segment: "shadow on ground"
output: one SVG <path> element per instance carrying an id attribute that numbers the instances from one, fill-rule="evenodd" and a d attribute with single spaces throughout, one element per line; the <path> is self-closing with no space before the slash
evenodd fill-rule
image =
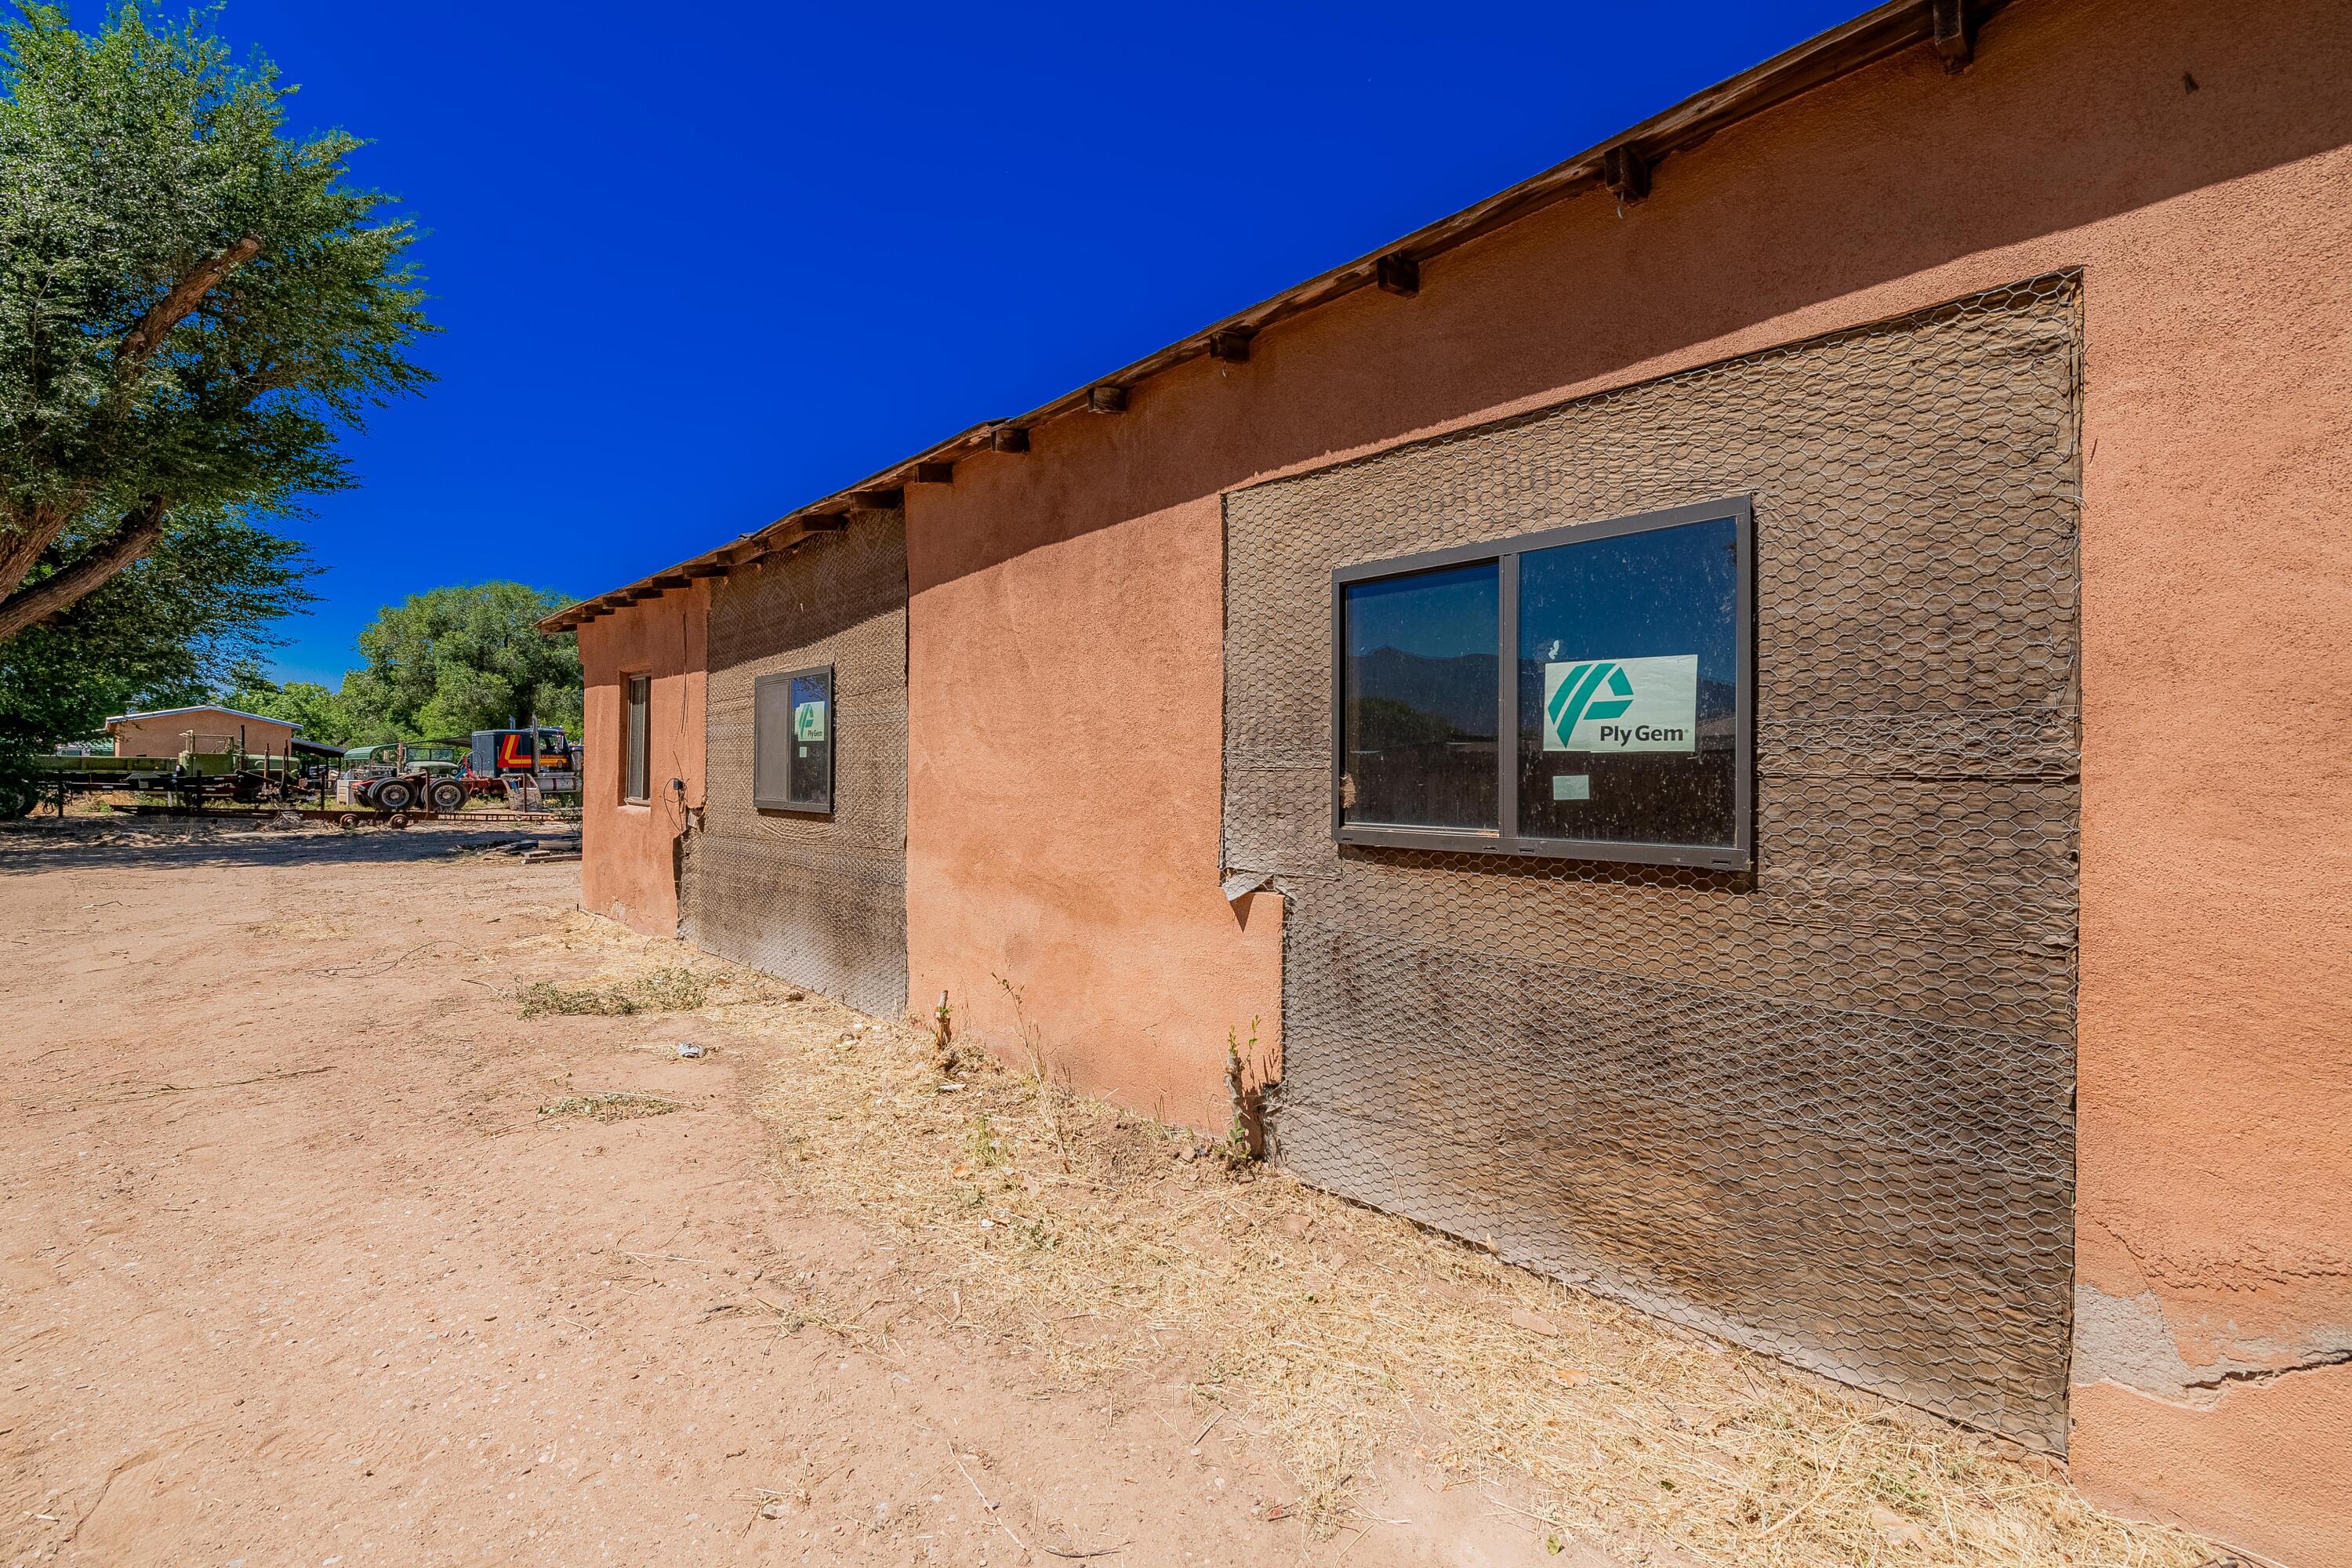
<path id="1" fill-rule="evenodd" d="M 241 825 L 143 823 L 134 818 L 117 823 L 72 818 L 62 829 L 56 822 L 27 821 L 0 828 L 0 876 L 84 868 L 94 869 L 156 867 L 226 868 L 298 864 L 346 865 L 427 861 L 520 840 L 537 839 L 551 847 L 576 848 L 580 840 L 578 824 L 468 826 L 421 825 L 403 830 L 383 828 L 276 831 Z"/>

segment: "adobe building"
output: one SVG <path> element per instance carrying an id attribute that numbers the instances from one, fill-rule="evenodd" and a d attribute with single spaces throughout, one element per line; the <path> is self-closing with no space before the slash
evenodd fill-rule
<path id="1" fill-rule="evenodd" d="M 1029 1029 L 1079 1089 L 1204 1128 L 1223 1125 L 1228 1038 L 1267 1044 L 1276 1157 L 1304 1177 L 1662 1315 L 2060 1456 L 2092 1499 L 2304 1568 L 2352 1563 L 2352 688 L 2327 674 L 2351 647 L 2352 7 L 2310 0 L 2218 6 L 2193 0 L 1897 0 L 1505 192 L 1030 412 L 985 423 L 738 540 L 550 618 L 579 632 L 589 695 L 585 903 L 892 1015 L 950 1000 L 964 1030 L 1009 1049 Z"/>

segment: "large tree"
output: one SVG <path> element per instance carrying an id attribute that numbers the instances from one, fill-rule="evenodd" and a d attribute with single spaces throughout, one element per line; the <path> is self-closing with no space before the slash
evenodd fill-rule
<path id="1" fill-rule="evenodd" d="M 278 644 L 273 624 L 312 602 L 303 584 L 309 570 L 299 546 L 236 515 L 203 510 L 177 513 L 150 553 L 54 618 L 0 644 L 0 774 L 13 752 L 43 750 L 56 741 L 93 737 L 110 713 L 203 701 Z"/>
<path id="2" fill-rule="evenodd" d="M 546 637 L 535 624 L 571 599 L 504 580 L 437 588 L 383 609 L 358 638 L 366 666 L 347 673 L 340 694 L 357 728 L 384 738 L 454 735 L 537 721 L 565 726 L 576 733 L 582 712 L 581 671 L 573 636 Z"/>
<path id="3" fill-rule="evenodd" d="M 195 19 L 178 28 L 151 26 L 135 5 L 120 5 L 93 34 L 77 32 L 58 7 L 19 2 L 17 17 L 0 21 L 0 644 L 44 622 L 73 635 L 61 615 L 157 545 L 176 517 L 236 509 L 264 518 L 351 481 L 335 437 L 391 395 L 417 390 L 428 376 L 405 357 L 427 325 L 417 276 L 404 258 L 415 236 L 409 223 L 384 216 L 390 197 L 345 183 L 347 156 L 362 143 L 340 131 L 298 141 L 284 134 L 286 88 L 266 60 L 243 66 Z"/>

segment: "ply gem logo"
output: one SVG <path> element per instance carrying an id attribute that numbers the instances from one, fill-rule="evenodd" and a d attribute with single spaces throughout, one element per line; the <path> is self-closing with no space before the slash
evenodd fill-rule
<path id="1" fill-rule="evenodd" d="M 1697 655 L 1687 655 L 1546 663 L 1545 668 L 1543 748 L 1546 752 L 1691 752 L 1696 751 Z"/>

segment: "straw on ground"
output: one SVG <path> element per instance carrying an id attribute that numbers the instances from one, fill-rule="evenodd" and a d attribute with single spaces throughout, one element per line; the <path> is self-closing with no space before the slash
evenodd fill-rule
<path id="1" fill-rule="evenodd" d="M 1745 1352 L 1715 1345 L 1259 1167 L 1233 1176 L 1199 1135 L 1065 1093 L 1039 1076 L 968 1061 L 942 1079 L 929 1030 L 880 1024 L 717 961 L 697 960 L 715 1021 L 769 1040 L 781 1054 L 761 1104 L 787 1181 L 809 1196 L 889 1228 L 925 1282 L 912 1309 L 1003 1339 L 1070 1383 L 1108 1377 L 1191 1353 L 1202 1410 L 1231 1413 L 1274 1447 L 1300 1481 L 1299 1508 L 1333 1528 L 1383 1450 L 1407 1449 L 1562 1541 L 1580 1534 L 1638 1562 L 1660 1550 L 1745 1568 L 1945 1563 L 2043 1567 L 2190 1568 L 2210 1555 L 2189 1536 L 2105 1517 L 2073 1492 L 2054 1466 Z M 583 921 L 563 941 L 605 951 L 615 968 L 655 965 L 676 950 Z M 846 1321 L 856 1312 L 814 1301 L 792 1310 L 802 1322 Z"/>

